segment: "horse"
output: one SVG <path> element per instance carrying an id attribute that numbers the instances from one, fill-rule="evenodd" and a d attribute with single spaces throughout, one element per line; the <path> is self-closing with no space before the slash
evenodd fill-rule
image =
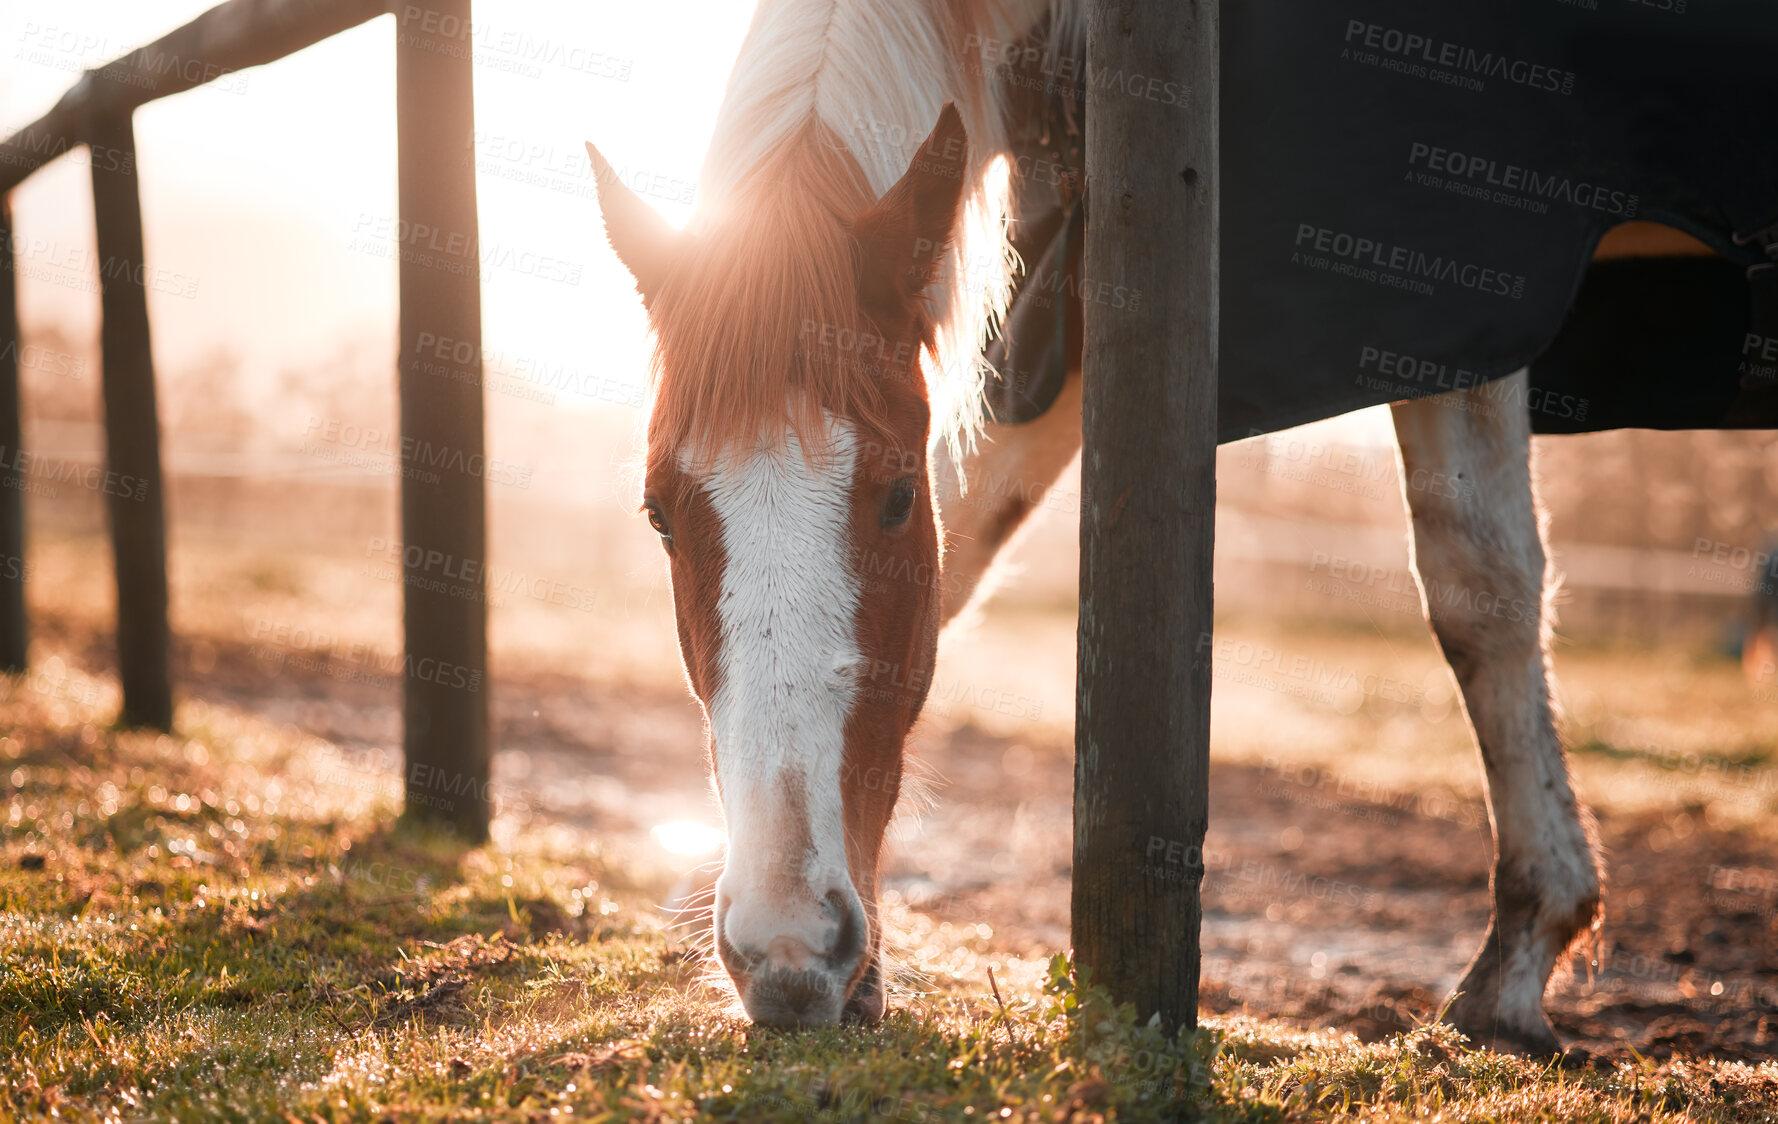
<path id="1" fill-rule="evenodd" d="M 665 549 L 686 679 L 706 714 L 712 775 L 726 823 L 727 851 L 709 911 L 714 950 L 748 1017 L 762 1026 L 809 1027 L 881 1019 L 887 1003 L 877 896 L 882 841 L 903 784 L 905 742 L 926 698 L 941 627 L 962 610 L 1029 511 L 1030 488 L 972 497 L 967 481 L 983 475 L 1049 482 L 1079 450 L 1079 369 L 1036 423 L 1007 427 L 983 416 L 983 347 L 1008 298 L 1015 270 L 1005 234 L 1016 186 L 1008 170 L 1007 96 L 981 63 L 980 43 L 1018 42 L 1051 15 L 1049 0 L 761 0 L 731 77 L 700 179 L 699 209 L 684 230 L 674 229 L 630 190 L 589 142 L 607 240 L 633 276 L 654 336 L 642 511 Z M 1485 588 L 1539 611 L 1502 617 L 1459 605 L 1428 618 L 1458 684 L 1480 752 L 1495 843 L 1492 921 L 1443 1016 L 1477 1044 L 1547 1054 L 1561 1048 L 1542 1007 L 1546 983 L 1566 952 L 1601 920 L 1602 883 L 1595 828 L 1575 796 L 1553 712 L 1549 676 L 1552 573 L 1530 469 L 1530 424 L 1523 411 L 1451 407 L 1481 387 L 1392 406 L 1404 482 L 1429 471 L 1465 481 L 1463 489 L 1407 489 L 1412 557 L 1420 583 Z"/>

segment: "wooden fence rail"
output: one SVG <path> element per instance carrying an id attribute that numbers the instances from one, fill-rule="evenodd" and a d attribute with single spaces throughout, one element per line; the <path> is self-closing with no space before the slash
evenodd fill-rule
<path id="1" fill-rule="evenodd" d="M 406 772 L 409 815 L 446 824 L 473 840 L 485 837 L 489 817 L 485 562 L 485 487 L 480 476 L 468 471 L 410 471 L 417 455 L 480 465 L 484 439 L 480 330 L 479 245 L 473 160 L 473 89 L 471 53 L 433 35 L 409 37 L 398 24 L 396 58 L 398 115 L 400 331 L 399 385 L 403 467 Z M 151 44 L 86 73 L 46 114 L 0 144 L 0 489 L 0 670 L 19 670 L 26 664 L 24 470 L 20 456 L 19 345 L 13 227 L 4 196 L 38 169 L 79 145 L 105 156 L 91 161 L 101 296 L 107 497 L 118 591 L 118 651 L 124 722 L 170 730 L 173 718 L 163 488 L 132 112 L 143 104 L 291 54 L 391 10 L 391 0 L 228 0 Z M 399 19 L 470 32 L 470 0 L 402 0 Z M 424 228 L 461 232 L 469 249 L 449 262 L 405 252 L 400 231 Z M 424 361 L 416 344 L 422 336 L 473 343 L 475 359 L 460 369 Z M 438 582 L 436 558 L 455 560 L 448 573 L 479 575 Z"/>
<path id="2" fill-rule="evenodd" d="M 272 62 L 389 11 L 389 0 L 228 0 L 167 35 L 101 67 L 89 71 L 43 116 L 0 145 L 0 192 L 9 191 L 44 164 L 89 139 L 88 129 L 91 122 L 113 119 L 157 99 L 197 87 L 233 71 Z"/>

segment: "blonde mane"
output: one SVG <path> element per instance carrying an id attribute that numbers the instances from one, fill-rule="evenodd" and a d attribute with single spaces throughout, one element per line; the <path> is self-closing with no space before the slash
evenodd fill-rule
<path id="1" fill-rule="evenodd" d="M 970 157 L 958 225 L 934 286 L 932 338 L 922 364 L 937 437 L 958 450 L 974 441 L 982 411 L 982 346 L 1006 306 L 1013 264 L 1005 235 L 1010 193 L 1000 92 L 980 59 L 982 42 L 1003 42 L 1017 22 L 1000 0 L 762 0 L 735 65 L 700 180 L 700 207 L 690 226 L 699 246 L 665 278 L 651 310 L 657 333 L 652 431 L 672 449 L 691 441 L 707 449 L 780 434 L 787 401 L 806 414 L 789 420 L 805 434 L 821 408 L 875 420 L 881 405 L 866 365 L 811 344 L 810 331 L 842 339 L 859 327 L 849 224 L 904 174 L 946 102 L 955 102 L 968 133 Z"/>

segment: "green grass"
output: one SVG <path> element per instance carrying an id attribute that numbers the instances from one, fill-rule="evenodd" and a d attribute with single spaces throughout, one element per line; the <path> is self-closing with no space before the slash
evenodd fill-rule
<path id="1" fill-rule="evenodd" d="M 937 973 L 877 1028 L 775 1033 L 749 1027 L 649 906 L 660 888 L 630 882 L 624 858 L 536 823 L 481 849 L 392 824 L 388 775 L 350 766 L 312 738 L 214 708 L 187 707 L 176 738 L 117 732 L 98 724 L 107 700 L 73 671 L 30 686 L 0 684 L 0 913 L 0 1119 L 505 1120 L 964 1121 L 1327 1120 L 1778 1121 L 1778 1068 L 1689 1060 L 1574 1071 L 1466 1048 L 1448 1028 L 1428 1027 L 1378 1045 L 1245 1019 L 1215 1019 L 1199 1034 L 1170 1039 L 1075 980 L 1065 959 L 997 978 Z M 932 964 L 974 964 L 971 928 L 930 930 Z"/>

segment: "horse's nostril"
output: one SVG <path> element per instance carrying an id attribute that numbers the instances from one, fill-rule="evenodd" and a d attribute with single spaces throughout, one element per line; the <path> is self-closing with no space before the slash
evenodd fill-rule
<path id="1" fill-rule="evenodd" d="M 826 894 L 825 903 L 840 925 L 833 944 L 824 957 L 830 966 L 836 969 L 850 969 L 863 956 L 866 940 L 866 929 L 862 906 L 855 894 L 834 890 Z"/>
<path id="2" fill-rule="evenodd" d="M 740 975 L 753 970 L 764 959 L 760 953 L 744 949 L 730 940 L 726 908 L 716 914 L 716 941 L 718 956 L 732 974 Z"/>

